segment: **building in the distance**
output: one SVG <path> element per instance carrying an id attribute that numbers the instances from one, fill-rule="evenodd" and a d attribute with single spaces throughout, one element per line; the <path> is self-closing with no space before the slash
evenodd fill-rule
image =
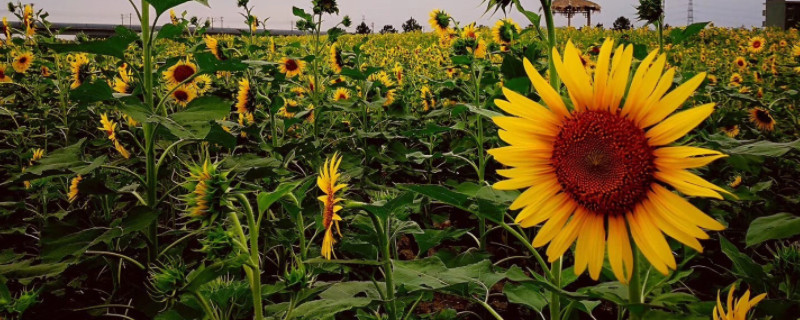
<path id="1" fill-rule="evenodd" d="M 764 20 L 762 26 L 767 27 L 778 27 L 784 29 L 800 27 L 800 1 L 776 0 L 766 0 L 765 4 L 765 8 L 763 12 Z"/>

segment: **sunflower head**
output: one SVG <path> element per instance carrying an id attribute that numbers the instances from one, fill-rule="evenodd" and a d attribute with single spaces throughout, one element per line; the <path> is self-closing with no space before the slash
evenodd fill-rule
<path id="1" fill-rule="evenodd" d="M 251 113 L 255 111 L 255 102 L 254 100 L 255 96 L 252 90 L 249 79 L 243 78 L 239 83 L 239 87 L 237 95 L 237 105 L 236 103 L 237 112 L 241 114 L 246 113 Z"/>
<path id="2" fill-rule="evenodd" d="M 68 201 L 71 203 L 75 201 L 78 198 L 79 194 L 79 186 L 82 180 L 83 180 L 81 175 L 77 175 L 75 178 L 71 179 L 70 184 L 68 196 Z"/>
<path id="3" fill-rule="evenodd" d="M 12 81 L 11 77 L 7 74 L 7 66 L 4 64 L 0 63 L 0 83 L 11 83 Z"/>
<path id="4" fill-rule="evenodd" d="M 332 157 L 327 159 L 320 170 L 317 179 L 317 185 L 324 194 L 317 199 L 323 203 L 322 220 L 322 225 L 325 230 L 325 235 L 323 239 L 322 252 L 322 256 L 330 260 L 333 253 L 333 246 L 335 242 L 333 231 L 334 225 L 341 236 L 338 223 L 342 220 L 338 213 L 342 208 L 339 204 L 343 199 L 337 197 L 337 193 L 348 185 L 338 183 L 340 176 L 339 169 L 342 159 L 336 152 Z"/>
<path id="5" fill-rule="evenodd" d="M 284 73 L 288 78 L 294 77 L 301 74 L 305 68 L 306 64 L 305 61 L 293 58 L 283 57 L 280 62 L 279 67 L 280 72 Z"/>
<path id="6" fill-rule="evenodd" d="M 663 13 L 662 0 L 639 0 L 639 6 L 636 7 L 639 20 L 644 21 L 648 23 L 654 23 L 662 17 Z"/>
<path id="7" fill-rule="evenodd" d="M 508 45 L 517 40 L 518 40 L 521 32 L 520 26 L 514 22 L 511 18 L 506 18 L 498 21 L 495 25 L 492 30 L 493 37 L 496 42 L 501 44 Z"/>
<path id="8" fill-rule="evenodd" d="M 766 39 L 760 36 L 756 36 L 749 39 L 748 44 L 747 50 L 752 53 L 759 53 L 763 51 L 766 45 Z"/>
<path id="9" fill-rule="evenodd" d="M 209 35 L 205 35 L 203 39 L 206 46 L 213 55 L 219 60 L 227 60 L 227 57 L 218 39 Z"/>
<path id="10" fill-rule="evenodd" d="M 229 172 L 223 172 L 219 169 L 217 164 L 213 164 L 207 160 L 201 165 L 189 165 L 189 174 L 183 186 L 189 193 L 184 195 L 183 199 L 186 205 L 186 215 L 193 219 L 202 220 L 204 224 L 212 222 L 221 214 L 224 213 L 229 202 L 227 198 L 227 194 L 230 188 L 230 181 L 228 177 Z"/>
<path id="11" fill-rule="evenodd" d="M 312 2 L 313 6 L 313 10 L 315 14 L 323 13 L 332 14 L 339 14 L 339 9 L 336 0 L 313 0 Z"/>
<path id="12" fill-rule="evenodd" d="M 206 74 L 202 74 L 198 76 L 192 81 L 192 84 L 195 88 L 199 95 L 200 95 L 207 93 L 210 89 L 211 91 L 213 81 L 212 80 L 210 76 Z"/>
<path id="13" fill-rule="evenodd" d="M 509 179 L 495 183 L 494 188 L 504 190 L 525 189 L 511 205 L 512 210 L 521 209 L 515 221 L 525 228 L 544 223 L 533 241 L 533 246 L 539 247 L 549 243 L 546 253 L 551 262 L 557 260 L 577 241 L 575 252 L 575 273 L 581 275 L 587 268 L 592 279 L 598 279 L 606 254 L 613 273 L 623 284 L 631 278 L 633 267 L 632 240 L 655 269 L 664 274 L 677 266 L 664 234 L 698 251 L 703 251 L 698 240 L 709 237 L 700 228 L 722 230 L 723 226 L 697 209 L 687 201 L 666 188 L 670 185 L 683 194 L 721 199 L 726 190 L 704 180 L 687 170 L 700 167 L 725 156 L 719 152 L 695 147 L 668 146 L 685 135 L 707 118 L 714 111 L 714 103 L 675 113 L 703 82 L 705 73 L 698 74 L 670 92 L 675 74 L 675 68 L 666 69 L 666 55 L 652 51 L 632 74 L 633 46 L 613 48 L 613 40 L 607 40 L 600 49 L 593 77 L 584 68 L 580 54 L 570 40 L 567 44 L 563 56 L 553 48 L 554 68 L 567 88 L 572 109 L 527 60 L 522 63 L 544 106 L 508 89 L 503 90 L 507 100 L 495 100 L 496 106 L 513 116 L 492 118 L 500 128 L 499 137 L 510 145 L 488 151 L 499 162 L 511 168 L 499 170 L 498 174 Z"/>
<path id="14" fill-rule="evenodd" d="M 734 87 L 738 87 L 742 85 L 743 81 L 743 80 L 742 76 L 738 73 L 733 73 L 730 78 L 729 81 L 729 85 Z"/>
<path id="15" fill-rule="evenodd" d="M 765 131 L 773 131 L 776 123 L 775 119 L 773 118 L 768 110 L 760 107 L 753 107 L 749 112 L 749 118 L 752 123 L 759 129 Z"/>
<path id="16" fill-rule="evenodd" d="M 433 30 L 440 34 L 445 34 L 448 30 L 450 25 L 451 19 L 450 15 L 443 10 L 435 9 L 430 13 L 430 17 L 429 22 Z"/>
<path id="17" fill-rule="evenodd" d="M 186 84 L 179 86 L 170 94 L 170 98 L 176 103 L 181 106 L 185 107 L 189 103 L 197 97 L 197 93 L 195 87 L 189 84 Z"/>
<path id="18" fill-rule="evenodd" d="M 333 101 L 348 100 L 350 97 L 350 92 L 348 89 L 344 88 L 339 88 L 334 92 L 333 97 Z"/>
<path id="19" fill-rule="evenodd" d="M 461 32 L 461 37 L 463 38 L 477 40 L 479 36 L 478 31 L 477 33 L 477 28 L 474 22 L 464 27 Z"/>
<path id="20" fill-rule="evenodd" d="M 748 64 L 745 58 L 740 56 L 734 59 L 734 65 L 740 69 L 744 69 L 747 68 Z"/>
<path id="21" fill-rule="evenodd" d="M 721 128 L 721 131 L 731 138 L 735 138 L 740 133 L 740 129 L 738 125 L 728 125 L 730 126 L 725 126 Z"/>
<path id="22" fill-rule="evenodd" d="M 127 63 L 123 63 L 123 65 L 118 68 L 118 74 L 114 80 L 114 88 L 115 92 L 125 94 L 129 94 L 133 92 L 133 78 L 130 70 L 128 67 Z"/>
<path id="23" fill-rule="evenodd" d="M 747 319 L 747 315 L 751 309 L 766 297 L 766 293 L 761 294 L 750 300 L 750 292 L 748 289 L 740 299 L 734 299 L 735 283 L 730 289 L 727 298 L 727 312 L 721 301 L 719 291 L 717 295 L 717 302 L 712 314 L 713 320 L 724 320 L 743 319 Z"/>
<path id="24" fill-rule="evenodd" d="M 115 133 L 117 125 L 114 121 L 109 119 L 107 114 L 103 113 L 101 116 L 101 127 L 98 127 L 98 129 L 105 133 L 107 138 L 112 141 L 116 141 L 116 137 Z"/>
<path id="25" fill-rule="evenodd" d="M 90 69 L 88 56 L 82 53 L 80 54 L 68 55 L 67 60 L 69 63 L 72 76 L 72 80 L 71 89 L 75 89 L 82 85 L 91 75 L 91 69 Z"/>
<path id="26" fill-rule="evenodd" d="M 337 43 L 333 43 L 330 48 L 330 66 L 332 70 L 336 73 L 341 73 L 344 63 L 342 56 L 341 50 L 339 48 Z"/>
<path id="27" fill-rule="evenodd" d="M 190 62 L 188 59 L 184 60 L 179 60 L 176 64 L 172 66 L 167 70 L 163 72 L 163 76 L 168 85 L 173 86 L 180 84 L 188 80 L 194 76 L 197 71 L 197 67 L 194 63 Z"/>
<path id="28" fill-rule="evenodd" d="M 13 69 L 18 73 L 24 74 L 31 66 L 34 60 L 33 54 L 29 52 L 19 52 L 14 55 L 14 59 L 12 65 Z"/>
<path id="29" fill-rule="evenodd" d="M 434 108 L 436 104 L 436 101 L 432 91 L 431 90 L 427 85 L 423 85 L 421 89 L 420 90 L 420 98 L 422 99 L 423 107 L 423 111 L 427 112 L 428 111 Z"/>

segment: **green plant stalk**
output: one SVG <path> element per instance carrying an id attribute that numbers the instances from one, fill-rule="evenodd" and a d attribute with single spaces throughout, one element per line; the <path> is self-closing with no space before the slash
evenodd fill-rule
<path id="1" fill-rule="evenodd" d="M 388 302 L 387 307 L 388 305 L 389 319 L 392 320 L 397 320 L 396 312 L 395 289 L 393 275 L 393 269 L 391 257 L 391 241 L 389 231 L 389 221 L 388 217 L 385 221 L 385 228 L 383 228 L 384 239 L 382 249 L 383 266 L 385 274 L 385 280 L 386 294 Z"/>
<path id="2" fill-rule="evenodd" d="M 246 216 L 249 229 L 249 238 L 250 260 L 253 269 L 250 273 L 250 284 L 251 288 L 255 314 L 254 319 L 259 320 L 263 320 L 263 311 L 261 295 L 261 288 L 259 252 L 258 245 L 259 227 L 256 222 L 252 207 L 244 194 L 236 194 L 235 196 L 240 203 Z"/>
<path id="3" fill-rule="evenodd" d="M 319 123 L 322 118 L 322 108 L 321 103 L 322 99 L 319 98 L 320 84 L 320 73 L 318 60 L 320 59 L 320 37 L 321 29 L 322 13 L 319 13 L 317 22 L 315 26 L 314 35 L 314 42 L 313 51 L 314 58 L 312 62 L 313 83 L 312 100 L 314 101 L 315 109 L 313 129 L 314 137 L 317 137 L 319 133 Z"/>
<path id="4" fill-rule="evenodd" d="M 660 53 L 663 53 L 664 48 L 663 31 L 663 14 L 662 17 L 657 20 L 656 25 L 658 38 L 659 50 Z"/>
<path id="5" fill-rule="evenodd" d="M 550 294 L 550 298 L 551 300 L 549 305 L 550 317 L 552 319 L 561 319 L 560 314 L 561 309 L 560 302 L 560 297 L 557 292 L 553 291 Z M 553 285 L 560 289 L 561 288 L 561 284 L 562 258 L 560 257 L 559 259 L 553 262 L 551 266 L 551 270 Z"/>
<path id="6" fill-rule="evenodd" d="M 201 306 L 203 309 L 208 315 L 210 319 L 215 320 L 219 319 L 219 318 L 214 311 L 207 299 L 200 294 L 200 293 L 195 290 L 196 291 L 192 291 L 193 296 L 199 301 Z"/>
<path id="7" fill-rule="evenodd" d="M 143 87 L 144 101 L 147 108 L 154 112 L 153 86 L 151 37 L 150 26 L 150 6 L 148 0 L 141 0 L 141 33 L 143 48 L 143 65 L 144 69 L 143 80 L 144 84 Z M 155 210 L 157 205 L 157 169 L 155 159 L 155 137 L 156 125 L 152 123 L 146 122 L 143 125 L 145 144 L 146 168 L 146 186 L 147 190 L 146 199 L 148 207 L 152 210 Z M 146 234 L 150 244 L 149 257 L 151 262 L 156 260 L 159 252 L 157 234 L 158 219 L 155 219 L 149 227 Z"/>
<path id="8" fill-rule="evenodd" d="M 551 0 L 541 0 L 542 8 L 544 14 L 547 28 L 548 40 L 547 38 L 548 44 L 549 76 L 549 81 L 552 87 L 559 91 L 560 91 L 560 84 L 558 75 L 555 68 L 553 51 L 556 46 L 556 36 L 554 22 L 551 7 Z"/>
<path id="9" fill-rule="evenodd" d="M 478 151 L 478 178 L 479 186 L 483 186 L 485 181 L 485 174 L 486 158 L 484 147 L 484 131 L 482 117 L 480 114 L 475 114 L 477 131 L 476 139 L 476 143 Z M 474 104 L 475 108 L 481 108 L 480 93 L 480 84 L 482 76 L 482 71 L 475 72 L 475 63 L 474 60 L 471 67 L 473 79 L 475 83 Z M 486 250 L 486 221 L 484 217 L 479 217 L 479 246 L 481 250 Z"/>
<path id="10" fill-rule="evenodd" d="M 632 304 L 639 304 L 643 303 L 643 298 L 641 294 L 642 291 L 641 288 L 639 264 L 639 253 L 637 248 L 634 244 L 632 247 L 633 251 L 633 267 L 631 279 L 628 285 L 629 303 Z M 638 320 L 642 318 L 640 316 L 635 314 L 629 310 L 629 320 Z"/>

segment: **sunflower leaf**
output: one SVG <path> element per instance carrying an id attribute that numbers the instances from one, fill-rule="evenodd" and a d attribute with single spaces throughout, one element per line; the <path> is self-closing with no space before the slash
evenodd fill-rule
<path id="1" fill-rule="evenodd" d="M 208 0 L 150 0 L 149 2 L 151 6 L 156 9 L 156 14 L 160 15 L 170 9 L 187 2 L 194 1 L 202 4 L 209 7 Z"/>
<path id="2" fill-rule="evenodd" d="M 765 241 L 783 239 L 791 237 L 800 234 L 800 217 L 787 213 L 779 213 L 769 216 L 756 218 L 751 223 L 748 229 L 745 240 L 747 247 L 759 244 Z"/>
<path id="3" fill-rule="evenodd" d="M 42 44 L 58 53 L 75 52 L 82 52 L 95 54 L 112 56 L 120 59 L 124 59 L 124 52 L 128 46 L 139 38 L 137 34 L 131 30 L 122 26 L 118 26 L 115 30 L 115 35 L 105 40 L 91 41 L 76 43 L 49 43 Z"/>

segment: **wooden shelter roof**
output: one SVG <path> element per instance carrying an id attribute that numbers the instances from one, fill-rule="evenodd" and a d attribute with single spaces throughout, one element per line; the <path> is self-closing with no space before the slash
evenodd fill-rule
<path id="1" fill-rule="evenodd" d="M 584 12 L 599 11 L 601 10 L 601 6 L 594 2 L 586 0 L 554 0 L 551 5 L 551 9 L 555 12 Z"/>

